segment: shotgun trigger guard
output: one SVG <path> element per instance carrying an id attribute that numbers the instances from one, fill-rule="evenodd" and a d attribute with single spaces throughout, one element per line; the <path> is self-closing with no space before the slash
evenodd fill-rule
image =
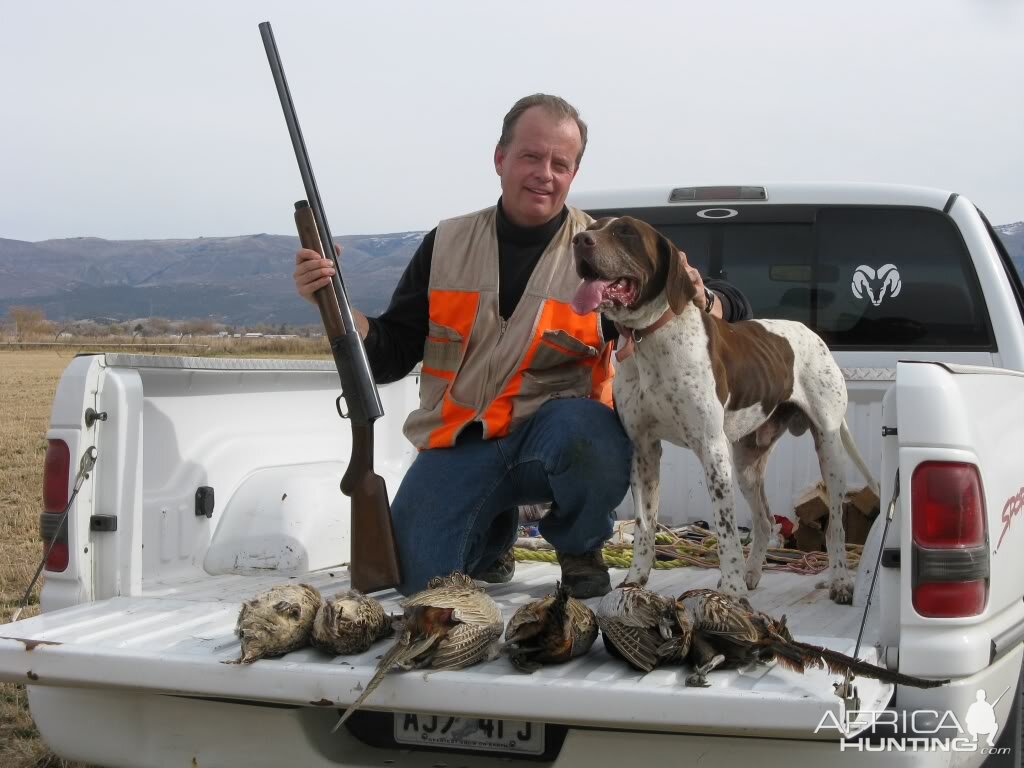
<path id="1" fill-rule="evenodd" d="M 348 419 L 350 415 L 342 410 L 342 404 L 344 396 L 343 394 L 339 395 L 336 401 L 336 408 L 339 415 L 342 419 Z"/>

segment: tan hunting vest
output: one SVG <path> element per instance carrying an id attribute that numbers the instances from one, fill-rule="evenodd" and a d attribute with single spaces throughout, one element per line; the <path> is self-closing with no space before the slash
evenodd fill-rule
<path id="1" fill-rule="evenodd" d="M 511 317 L 506 322 L 499 315 L 498 290 L 499 272 L 495 206 L 478 212 L 439 223 L 435 237 L 429 282 L 429 324 L 420 379 L 420 407 L 408 416 L 403 432 L 418 449 L 452 446 L 460 431 L 473 421 L 481 421 L 485 438 L 507 435 L 548 400 L 559 397 L 590 397 L 611 406 L 611 344 L 604 341 L 598 312 L 577 316 L 570 304 L 580 280 L 574 267 L 570 240 L 593 220 L 585 213 L 573 208 L 539 260 Z"/>

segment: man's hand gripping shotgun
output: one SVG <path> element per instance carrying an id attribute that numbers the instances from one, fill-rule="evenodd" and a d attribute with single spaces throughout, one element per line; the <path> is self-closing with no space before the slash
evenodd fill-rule
<path id="1" fill-rule="evenodd" d="M 335 246 L 328 226 L 270 24 L 264 21 L 259 27 L 279 96 L 308 199 L 295 203 L 295 219 L 301 245 L 335 261 L 335 273 L 330 284 L 318 290 L 314 295 L 330 344 L 342 386 L 342 395 L 338 399 L 338 414 L 349 420 L 352 430 L 352 450 L 350 462 L 341 483 L 341 491 L 351 498 L 351 581 L 352 587 L 365 593 L 393 587 L 400 583 L 400 571 L 392 528 L 388 496 L 383 478 L 373 471 L 373 422 L 384 414 L 363 343 L 357 330 L 337 262 Z M 340 410 L 343 397 L 348 412 Z"/>

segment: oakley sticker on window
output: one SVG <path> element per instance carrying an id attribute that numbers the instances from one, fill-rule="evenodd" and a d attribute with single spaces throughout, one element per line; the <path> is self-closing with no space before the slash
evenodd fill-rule
<path id="1" fill-rule="evenodd" d="M 887 264 L 876 270 L 870 266 L 862 264 L 856 268 L 851 285 L 853 295 L 859 299 L 864 298 L 865 293 L 874 306 L 879 306 L 885 297 L 895 297 L 899 295 L 902 287 L 901 277 L 897 268 L 894 264 Z"/>

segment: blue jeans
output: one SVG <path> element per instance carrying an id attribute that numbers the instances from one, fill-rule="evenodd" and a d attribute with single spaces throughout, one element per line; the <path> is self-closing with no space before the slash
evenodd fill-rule
<path id="1" fill-rule="evenodd" d="M 631 445 L 614 411 L 593 399 L 551 399 L 515 431 L 505 437 L 483 440 L 478 426 L 467 427 L 453 447 L 421 450 L 399 487 L 391 508 L 403 579 L 398 590 L 407 595 L 423 589 L 430 578 L 457 570 L 473 575 L 486 569 L 515 541 L 518 525 L 517 505 L 553 502 L 551 511 L 539 523 L 540 532 L 560 553 L 581 554 L 598 548 L 611 536 L 616 507 L 629 487 Z"/>

